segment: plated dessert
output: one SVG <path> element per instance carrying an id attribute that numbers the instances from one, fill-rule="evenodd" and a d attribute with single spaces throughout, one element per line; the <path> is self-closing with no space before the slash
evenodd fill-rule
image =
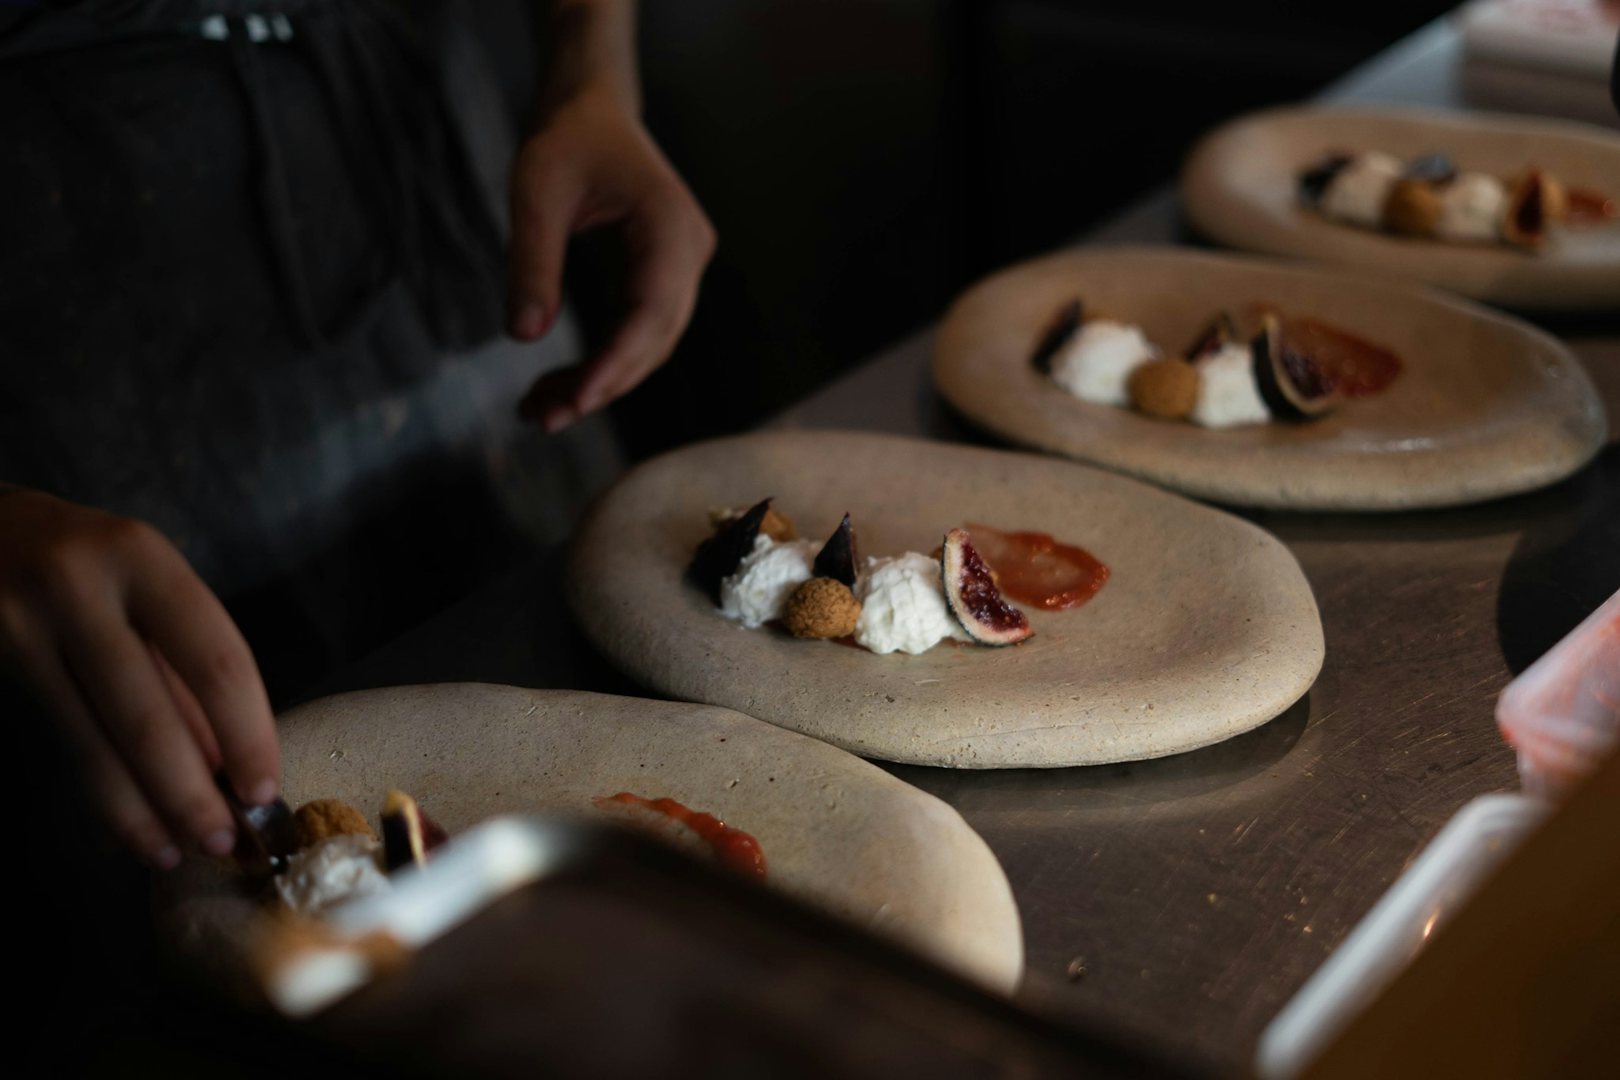
<path id="1" fill-rule="evenodd" d="M 1503 244 L 1533 251 L 1543 248 L 1558 228 L 1610 224 L 1620 217 L 1620 201 L 1596 189 L 1569 186 L 1552 172 L 1531 165 L 1508 179 L 1486 172 L 1462 170 L 1444 153 L 1430 153 L 1405 161 L 1389 153 L 1333 151 L 1300 172 L 1298 181 L 1301 203 L 1331 220 L 1402 236 L 1466 243 Z"/>
<path id="2" fill-rule="evenodd" d="M 936 340 L 932 374 L 940 394 L 967 418 L 1009 441 L 1100 464 L 1197 496 L 1239 505 L 1365 511 L 1455 505 L 1527 491 L 1559 480 L 1585 465 L 1606 441 L 1606 418 L 1588 377 L 1565 345 L 1522 321 L 1389 278 L 1175 248 L 1113 247 L 1060 253 L 1006 269 L 976 285 L 952 304 Z M 1147 374 L 1170 378 L 1143 386 Z"/>
<path id="3" fill-rule="evenodd" d="M 457 886 L 432 871 L 488 856 L 494 881 L 514 872 L 510 846 L 487 835 L 525 814 L 637 827 L 712 863 L 909 945 L 984 984 L 1010 991 L 1022 970 L 1022 945 L 1016 908 L 1000 866 L 983 842 L 950 807 L 847 753 L 728 710 L 666 701 L 480 684 L 448 684 L 363 691 L 310 702 L 279 718 L 287 801 L 301 810 L 272 815 L 284 824 L 305 817 L 314 827 L 300 834 L 263 818 L 285 868 L 274 874 L 265 856 L 254 888 L 200 860 L 160 883 L 162 924 L 190 961 L 230 987 L 299 955 L 334 978 L 356 979 L 405 961 L 420 944 L 416 916 L 399 905 Z M 391 912 L 395 941 L 371 933 L 377 912 Z M 389 869 L 422 859 L 423 873 Z M 260 940 L 253 927 L 274 927 Z"/>
<path id="4" fill-rule="evenodd" d="M 1620 134 L 1604 128 L 1551 119 L 1418 109 L 1303 106 L 1268 110 L 1232 120 L 1198 142 L 1181 170 L 1180 195 L 1187 218 L 1199 233 L 1232 248 L 1343 265 L 1432 284 L 1497 305 L 1538 310 L 1610 310 L 1620 303 L 1620 223 L 1614 216 L 1620 193 Z"/>
<path id="5" fill-rule="evenodd" d="M 848 512 L 824 545 L 800 539 L 792 523 L 766 499 L 746 510 L 710 512 L 714 533 L 698 546 L 686 575 L 715 600 L 719 614 L 753 630 L 774 624 L 797 639 L 833 639 L 877 653 L 919 655 L 944 642 L 1000 646 L 1019 644 L 1034 635 L 1028 618 L 1003 593 L 1048 612 L 1078 608 L 1106 584 L 1109 569 L 1087 551 L 1038 532 L 1009 532 L 978 524 L 948 529 L 933 554 L 914 551 L 859 560 L 852 521 Z"/>
<path id="6" fill-rule="evenodd" d="M 1235 518 L 1117 475 L 1035 455 L 847 432 L 771 432 L 698 444 L 639 465 L 600 501 L 575 537 L 565 578 L 570 604 L 590 641 L 638 682 L 669 696 L 721 704 L 864 755 L 904 762 L 963 768 L 1075 765 L 1158 756 L 1214 743 L 1277 717 L 1307 691 L 1322 661 L 1320 624 L 1310 590 L 1292 556 L 1269 535 Z M 764 541 L 715 531 L 704 512 L 770 492 L 776 498 L 751 516 L 797 523 Z M 788 627 L 794 596 L 814 610 L 801 630 L 823 635 L 850 629 L 849 638 L 797 638 Z M 861 569 L 853 588 L 815 563 L 830 548 L 843 570 Z M 1009 609 L 1004 623 L 975 615 L 979 603 Z M 731 552 L 718 566 L 693 557 L 697 549 Z M 967 618 L 952 613 L 952 593 L 959 587 Z"/>
<path id="7" fill-rule="evenodd" d="M 1131 406 L 1144 415 L 1218 429 L 1281 421 L 1295 422 L 1318 419 L 1348 400 L 1380 394 L 1398 377 L 1403 363 L 1393 352 L 1318 318 L 1288 316 L 1266 304 L 1250 304 L 1243 320 L 1255 329 L 1246 330 L 1231 311 L 1220 311 L 1178 356 L 1169 355 L 1150 339 L 1142 327 L 1104 316 L 1085 317 L 1082 300 L 1066 303 L 1040 338 L 1032 358 L 1034 366 L 1080 400 L 1111 406 Z"/>

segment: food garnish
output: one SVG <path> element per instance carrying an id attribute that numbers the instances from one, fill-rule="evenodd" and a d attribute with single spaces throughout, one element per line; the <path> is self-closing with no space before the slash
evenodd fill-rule
<path id="1" fill-rule="evenodd" d="M 857 578 L 857 561 L 855 537 L 850 515 L 846 512 L 839 526 L 816 556 L 813 565 L 813 572 L 818 577 L 831 578 L 853 589 Z"/>
<path id="2" fill-rule="evenodd" d="M 300 848 L 306 848 L 333 836 L 353 834 L 375 837 L 375 833 L 363 813 L 350 804 L 340 799 L 318 799 L 303 805 L 292 815 L 297 843 Z"/>
<path id="3" fill-rule="evenodd" d="M 385 867 L 391 872 L 405 865 L 425 865 L 429 852 L 447 840 L 446 832 L 427 817 L 414 798 L 399 790 L 391 790 L 387 795 L 381 817 Z"/>
<path id="4" fill-rule="evenodd" d="M 824 639 L 845 637 L 854 633 L 862 608 L 850 585 L 830 577 L 814 577 L 799 585 L 787 602 L 782 617 L 783 626 L 795 637 L 809 639 Z"/>
<path id="5" fill-rule="evenodd" d="M 752 552 L 771 504 L 771 498 L 766 498 L 735 519 L 727 523 L 717 532 L 699 545 L 689 570 L 692 580 L 714 599 L 718 601 L 721 582 L 735 571 L 744 558 Z"/>
<path id="6" fill-rule="evenodd" d="M 1182 359 L 1164 358 L 1142 364 L 1131 373 L 1127 382 L 1132 404 L 1143 413 L 1164 419 L 1179 420 L 1190 416 L 1196 404 L 1199 390 L 1199 371 L 1190 363 Z"/>
<path id="7" fill-rule="evenodd" d="M 683 827 L 702 842 L 719 865 L 754 880 L 765 880 L 768 865 L 759 842 L 750 834 L 728 825 L 714 814 L 694 810 L 669 797 L 650 799 L 625 791 L 614 795 L 596 798 L 593 802 L 600 809 L 616 813 L 629 823 L 646 826 L 650 823 L 645 815 L 655 815 Z M 653 828 L 653 834 L 671 838 L 666 830 Z"/>
<path id="8" fill-rule="evenodd" d="M 945 534 L 943 545 L 942 575 L 946 598 L 951 611 L 974 640 L 986 645 L 1005 646 L 1025 640 L 1034 634 L 1026 615 L 1006 602 L 999 592 L 989 568 L 973 547 L 969 533 L 963 528 L 953 528 Z"/>

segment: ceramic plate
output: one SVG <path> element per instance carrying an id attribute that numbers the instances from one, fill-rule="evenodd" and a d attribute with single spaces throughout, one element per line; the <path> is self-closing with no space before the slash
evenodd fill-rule
<path id="1" fill-rule="evenodd" d="M 647 686 L 676 697 L 728 706 L 866 756 L 904 762 L 971 768 L 1080 765 L 1163 756 L 1220 741 L 1275 718 L 1307 691 L 1323 662 L 1323 635 L 1311 591 L 1292 555 L 1269 534 L 1239 519 L 1122 477 L 1046 457 L 884 436 L 834 432 L 782 432 L 699 443 L 643 464 L 611 490 L 575 537 L 567 584 L 575 613 L 589 637 L 607 656 Z M 1111 579 L 1092 601 L 1074 611 L 1030 613 L 1036 636 L 1008 649 L 942 644 L 919 656 L 880 655 L 838 643 L 801 641 L 769 628 L 749 630 L 724 618 L 683 573 L 697 544 L 708 534 L 708 509 L 746 505 L 769 495 L 806 535 L 828 535 L 848 510 L 865 556 L 934 550 L 948 528 L 974 520 L 1002 528 L 1040 530 L 1088 549 L 1111 567 Z"/>
<path id="2" fill-rule="evenodd" d="M 932 374 L 940 393 L 969 419 L 1012 441 L 1101 464 L 1204 498 L 1240 505 L 1299 509 L 1384 510 L 1463 504 L 1538 488 L 1570 475 L 1592 458 L 1607 438 L 1604 411 L 1579 361 L 1555 339 L 1517 320 L 1417 287 L 1270 261 L 1165 248 L 1118 248 L 1062 253 L 1013 267 L 977 284 L 953 305 L 939 333 Z M 1167 351 L 1181 351 L 1217 311 L 1267 302 L 1291 314 L 1315 316 L 1400 354 L 1405 368 L 1389 389 L 1306 424 L 1272 423 L 1218 431 L 1079 400 L 1033 367 L 1030 359 L 1043 330 L 1062 305 L 1078 296 L 1092 310 L 1142 325 L 1148 337 Z"/>
<path id="3" fill-rule="evenodd" d="M 1560 121 L 1438 111 L 1384 109 L 1372 110 L 1304 107 L 1272 110 L 1240 118 L 1207 135 L 1187 158 L 1180 186 L 1186 213 L 1198 230 L 1225 245 L 1258 252 L 1302 257 L 1397 274 L 1503 305 L 1544 309 L 1611 308 L 1620 303 L 1620 223 L 1562 231 L 1542 252 L 1529 253 L 1492 245 L 1462 245 L 1396 237 L 1330 221 L 1299 205 L 1296 188 L 1299 171 L 1332 151 L 1381 150 L 1405 159 L 1438 151 L 1448 153 L 1460 168 L 1510 177 L 1533 164 L 1549 170 L 1566 182 L 1620 197 L 1620 135 L 1595 127 Z"/>
<path id="4" fill-rule="evenodd" d="M 335 696 L 301 706 L 280 720 L 286 798 L 291 806 L 319 797 L 340 797 L 374 816 L 390 787 L 409 791 L 452 836 L 498 814 L 540 812 L 608 820 L 591 800 L 625 791 L 651 798 L 667 796 L 756 836 L 768 862 L 768 884 L 899 941 L 995 989 L 1011 991 L 1022 972 L 1021 929 L 1007 879 L 988 848 L 951 807 L 849 754 L 725 709 L 572 691 L 535 690 L 480 683 L 397 687 Z"/>

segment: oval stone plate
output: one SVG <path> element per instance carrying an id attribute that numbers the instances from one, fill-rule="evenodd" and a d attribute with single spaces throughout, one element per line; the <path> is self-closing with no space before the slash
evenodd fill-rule
<path id="1" fill-rule="evenodd" d="M 1251 729 L 1282 713 L 1308 690 L 1323 663 L 1322 630 L 1311 590 L 1291 553 L 1269 534 L 1234 517 L 1116 475 L 1038 456 L 885 436 L 835 432 L 781 432 L 710 441 L 681 449 L 637 467 L 606 495 L 575 537 L 567 582 L 576 616 L 596 647 L 642 683 L 671 696 L 728 706 L 860 754 L 900 762 L 967 768 L 1080 765 L 1155 757 L 1205 746 Z M 693 550 L 708 533 L 708 509 L 749 505 L 769 495 L 807 537 L 831 534 L 844 512 L 851 512 L 862 556 L 933 551 L 949 527 L 975 521 L 1003 528 L 1042 530 L 1088 549 L 1111 567 L 1111 580 L 1090 602 L 1073 612 L 1030 612 L 1036 636 L 1008 649 L 943 643 L 921 656 L 881 655 L 835 642 L 799 640 L 772 628 L 749 630 L 720 616 L 709 598 L 683 576 Z"/>
<path id="2" fill-rule="evenodd" d="M 1300 205 L 1296 187 L 1299 172 L 1330 152 L 1381 150 L 1405 159 L 1439 151 L 1447 153 L 1463 169 L 1510 177 L 1533 165 L 1550 170 L 1567 184 L 1590 188 L 1620 199 L 1620 136 L 1601 128 L 1563 121 L 1429 110 L 1300 107 L 1266 111 L 1234 120 L 1205 137 L 1188 157 L 1181 178 L 1181 196 L 1188 217 L 1199 231 L 1222 244 L 1250 251 L 1307 258 L 1386 272 L 1438 285 L 1475 298 L 1509 306 L 1542 309 L 1595 309 L 1620 305 L 1620 223 L 1560 230 L 1541 252 L 1527 252 L 1490 244 L 1471 245 L 1403 238 L 1331 221 Z"/>
<path id="3" fill-rule="evenodd" d="M 1419 287 L 1259 259 L 1206 254 L 1173 248 L 1107 248 L 1060 253 L 1010 268 L 979 283 L 957 300 L 941 326 L 932 367 L 939 392 L 966 417 L 1008 440 L 1113 468 L 1203 498 L 1244 506 L 1365 511 L 1450 506 L 1523 492 L 1555 482 L 1583 467 L 1605 443 L 1607 420 L 1589 379 L 1574 356 L 1555 339 L 1521 321 Z M 1161 349 L 1178 356 L 1219 309 L 1241 312 L 1260 301 L 1291 314 L 1314 316 L 1397 352 L 1405 364 L 1390 388 L 1307 423 L 1276 422 L 1220 431 L 1148 417 L 1129 409 L 1085 402 L 1064 390 L 1030 362 L 1039 340 L 1059 308 L 1077 297 L 1092 311 L 1138 324 Z"/>
<path id="4" fill-rule="evenodd" d="M 408 791 L 452 836 L 496 815 L 537 812 L 609 820 L 591 800 L 625 791 L 651 798 L 667 796 L 756 836 L 768 862 L 767 884 L 903 943 L 992 988 L 1010 992 L 1021 978 L 1023 953 L 1019 918 L 1006 877 L 991 851 L 952 808 L 856 757 L 726 709 L 610 695 L 481 684 L 443 684 L 370 690 L 325 698 L 293 709 L 280 720 L 286 801 L 293 806 L 314 798 L 341 797 L 374 818 L 390 787 Z"/>

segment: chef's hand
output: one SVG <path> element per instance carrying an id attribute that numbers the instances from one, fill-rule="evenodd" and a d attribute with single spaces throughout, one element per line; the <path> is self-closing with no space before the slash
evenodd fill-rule
<path id="1" fill-rule="evenodd" d="M 520 340 L 534 340 L 549 330 L 560 309 L 566 245 L 573 234 L 609 224 L 621 230 L 629 258 L 627 293 L 629 310 L 603 349 L 582 364 L 546 374 L 533 385 L 521 405 L 522 413 L 555 432 L 629 391 L 667 359 L 691 317 L 701 276 L 716 246 L 715 232 L 698 203 L 638 120 L 631 50 L 625 39 L 628 16 L 615 4 L 563 4 L 578 17 L 559 21 L 558 37 L 578 42 L 549 96 L 540 127 L 519 151 L 512 179 L 511 333 Z M 600 55 L 602 74 L 575 78 L 582 67 L 593 71 L 589 57 Z"/>
<path id="2" fill-rule="evenodd" d="M 147 524 L 24 489 L 0 487 L 0 663 L 22 681 L 51 714 L 82 766 L 88 790 L 114 831 L 135 852 L 162 869 L 176 865 L 184 846 L 217 856 L 230 852 L 235 836 L 232 816 L 212 777 L 222 765 L 235 792 L 250 806 L 268 802 L 278 794 L 280 765 L 272 715 L 253 656 L 228 614 L 175 547 Z"/>

